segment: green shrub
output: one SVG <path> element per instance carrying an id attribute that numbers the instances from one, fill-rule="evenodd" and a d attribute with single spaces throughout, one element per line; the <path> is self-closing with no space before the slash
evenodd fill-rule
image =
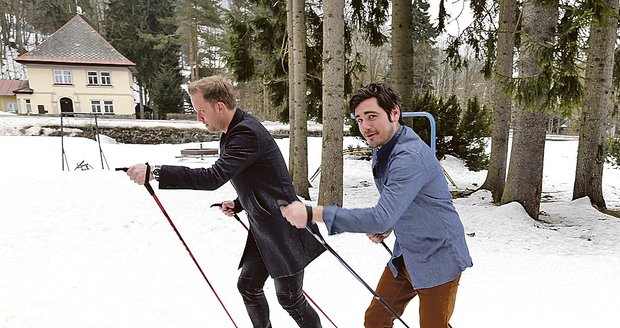
<path id="1" fill-rule="evenodd" d="M 607 140 L 605 154 L 606 152 L 606 162 L 607 162 L 613 165 L 613 166 L 620 167 L 620 138 L 609 137 Z"/>
<path id="2" fill-rule="evenodd" d="M 467 108 L 462 118 L 458 129 L 461 143 L 454 147 L 456 155 L 464 160 L 468 168 L 474 171 L 479 171 L 487 168 L 489 160 L 485 152 L 487 144 L 487 137 L 490 137 L 491 131 L 491 113 L 485 106 L 481 106 L 477 97 L 468 100 Z"/>
<path id="3" fill-rule="evenodd" d="M 436 119 L 436 155 L 438 159 L 442 159 L 449 154 L 464 160 L 466 165 L 470 170 L 477 171 L 488 168 L 488 157 L 485 152 L 486 148 L 486 138 L 490 136 L 491 115 L 488 109 L 480 104 L 477 98 L 470 99 L 464 113 L 462 113 L 457 97 L 452 95 L 446 102 L 441 98 L 437 98 L 428 91 L 424 96 L 414 98 L 414 111 L 427 111 Z M 430 128 L 428 121 L 417 119 L 411 123 L 412 128 L 428 143 L 430 138 Z"/>

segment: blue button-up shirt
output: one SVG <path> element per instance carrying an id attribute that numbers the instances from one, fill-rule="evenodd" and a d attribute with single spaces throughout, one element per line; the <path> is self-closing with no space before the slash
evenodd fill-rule
<path id="1" fill-rule="evenodd" d="M 325 206 L 323 214 L 323 218 L 330 235 L 343 232 L 380 233 L 393 229 L 396 238 L 392 257 L 388 264 L 393 274 L 397 276 L 397 269 L 394 264 L 395 259 L 402 256 L 407 270 L 416 289 L 434 287 L 448 282 L 456 278 L 465 268 L 473 266 L 465 239 L 464 229 L 453 203 L 441 166 L 430 149 L 410 127 L 401 126 L 389 142 L 379 149 L 373 149 L 372 161 L 374 180 L 380 194 L 379 202 L 372 208 L 345 209 L 334 206 Z"/>

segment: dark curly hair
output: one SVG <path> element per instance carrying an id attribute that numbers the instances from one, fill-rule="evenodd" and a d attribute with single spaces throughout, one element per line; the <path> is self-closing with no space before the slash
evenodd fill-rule
<path id="1" fill-rule="evenodd" d="M 391 112 L 397 105 L 400 110 L 401 104 L 401 98 L 397 91 L 387 84 L 382 82 L 373 82 L 359 89 L 354 93 L 349 102 L 349 109 L 352 115 L 356 107 L 365 100 L 371 98 L 376 98 L 379 106 L 387 113 L 389 121 L 391 122 Z M 400 112 L 399 123 L 403 125 L 402 116 L 402 112 Z"/>

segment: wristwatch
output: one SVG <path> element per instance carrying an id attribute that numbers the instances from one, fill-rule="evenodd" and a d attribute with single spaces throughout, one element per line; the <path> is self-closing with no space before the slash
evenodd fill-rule
<path id="1" fill-rule="evenodd" d="M 156 181 L 159 181 L 160 173 L 161 166 L 159 165 L 155 165 L 153 168 L 153 169 L 152 173 Z"/>

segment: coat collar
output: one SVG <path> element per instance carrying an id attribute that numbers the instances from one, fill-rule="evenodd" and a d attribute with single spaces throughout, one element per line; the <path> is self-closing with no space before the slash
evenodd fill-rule
<path id="1" fill-rule="evenodd" d="M 235 111 L 234 115 L 229 125 L 227 131 L 223 134 L 225 134 L 229 131 L 236 125 L 240 122 L 245 114 L 245 112 L 239 108 L 236 108 Z"/>

